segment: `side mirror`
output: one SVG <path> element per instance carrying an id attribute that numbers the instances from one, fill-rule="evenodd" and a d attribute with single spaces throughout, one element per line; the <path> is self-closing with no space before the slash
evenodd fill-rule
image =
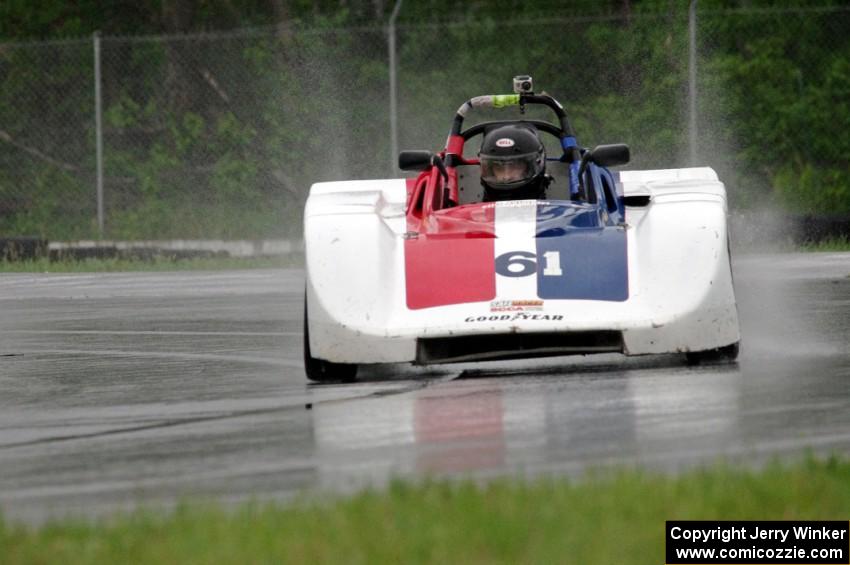
<path id="1" fill-rule="evenodd" d="M 400 152 L 398 165 L 401 170 L 423 171 L 432 165 L 437 167 L 445 181 L 448 181 L 448 172 L 446 167 L 439 155 L 435 155 L 429 151 L 423 150 L 410 150 Z"/>
<path id="2" fill-rule="evenodd" d="M 600 145 L 596 147 L 587 155 L 587 159 L 603 167 L 614 166 L 626 164 L 630 161 L 630 150 L 628 145 L 624 144 L 611 144 L 607 145 Z"/>
<path id="3" fill-rule="evenodd" d="M 586 195 L 584 183 L 585 171 L 589 162 L 591 162 L 604 167 L 620 165 L 628 163 L 630 159 L 630 151 L 628 145 L 624 144 L 610 144 L 596 146 L 592 151 L 585 152 L 581 159 L 579 170 L 579 188 L 580 194 Z"/>
<path id="4" fill-rule="evenodd" d="M 408 171 L 421 171 L 426 169 L 431 166 L 434 155 L 430 151 L 424 150 L 408 150 L 400 152 L 398 159 L 398 165 L 401 170 Z"/>

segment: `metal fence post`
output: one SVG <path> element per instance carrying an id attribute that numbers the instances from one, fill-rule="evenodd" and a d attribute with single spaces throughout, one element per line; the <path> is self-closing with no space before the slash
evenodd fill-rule
<path id="1" fill-rule="evenodd" d="M 697 74 L 696 65 L 697 67 L 696 50 L 697 17 L 696 12 L 697 0 L 691 0 L 689 10 L 689 81 L 688 88 L 689 110 L 689 123 L 688 127 L 689 143 L 689 163 L 692 167 L 697 165 L 697 110 L 696 106 L 697 92 L 697 86 L 696 82 Z"/>
<path id="2" fill-rule="evenodd" d="M 102 239 L 104 235 L 103 168 L 102 118 L 101 81 L 100 56 L 100 34 L 97 30 L 93 35 L 94 57 L 94 71 L 95 113 L 96 159 L 96 183 L 97 205 L 98 236 Z"/>
<path id="3" fill-rule="evenodd" d="M 396 60 L 396 32 L 395 23 L 401 7 L 402 0 L 397 0 L 389 20 L 388 35 L 389 67 L 389 71 L 390 107 L 389 107 L 391 151 L 390 166 L 390 176 L 394 176 L 397 164 L 398 146 L 397 103 L 397 83 Z"/>

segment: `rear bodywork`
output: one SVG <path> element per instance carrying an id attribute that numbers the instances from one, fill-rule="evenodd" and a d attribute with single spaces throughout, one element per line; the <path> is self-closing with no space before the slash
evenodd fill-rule
<path id="1" fill-rule="evenodd" d="M 459 162 L 442 193 L 424 188 L 442 182 L 436 169 L 424 172 L 419 178 L 318 183 L 311 188 L 305 211 L 307 322 L 311 356 L 329 362 L 354 364 L 398 362 L 432 363 L 618 351 L 630 355 L 704 351 L 736 344 L 740 339 L 728 249 L 725 188 L 710 167 L 611 173 L 601 167 L 591 167 L 587 172 L 596 192 L 590 203 L 553 192 L 552 199 L 464 203 L 463 192 L 474 190 L 476 178 L 465 179 Z M 575 170 L 562 168 L 565 179 Z"/>

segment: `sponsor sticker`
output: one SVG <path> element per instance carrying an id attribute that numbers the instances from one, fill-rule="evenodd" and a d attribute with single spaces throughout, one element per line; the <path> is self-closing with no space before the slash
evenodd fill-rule
<path id="1" fill-rule="evenodd" d="M 509 138 L 502 138 L 496 141 L 496 146 L 504 148 L 511 147 L 515 145 L 515 141 Z"/>
<path id="2" fill-rule="evenodd" d="M 543 300 L 535 299 L 531 299 L 527 300 L 495 300 L 490 303 L 490 312 L 527 311 L 539 311 L 543 310 L 544 302 Z"/>
<path id="3" fill-rule="evenodd" d="M 515 208 L 537 207 L 541 203 L 548 203 L 545 201 L 541 201 L 530 199 L 524 200 L 504 201 L 485 203 L 480 207 L 484 209 L 500 208 L 502 209 Z"/>

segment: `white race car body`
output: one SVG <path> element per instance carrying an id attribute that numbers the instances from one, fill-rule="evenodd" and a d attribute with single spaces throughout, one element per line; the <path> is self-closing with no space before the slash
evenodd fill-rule
<path id="1" fill-rule="evenodd" d="M 740 338 L 728 248 L 726 190 L 710 167 L 622 172 L 613 176 L 622 219 L 612 225 L 604 206 L 592 206 L 564 200 L 526 200 L 456 206 L 422 223 L 435 222 L 433 231 L 411 229 L 408 200 L 413 189 L 411 180 L 404 179 L 315 183 L 311 188 L 305 211 L 307 329 L 311 356 L 327 362 L 353 364 L 399 362 L 432 363 L 614 351 L 632 355 L 706 351 L 737 344 Z"/>

